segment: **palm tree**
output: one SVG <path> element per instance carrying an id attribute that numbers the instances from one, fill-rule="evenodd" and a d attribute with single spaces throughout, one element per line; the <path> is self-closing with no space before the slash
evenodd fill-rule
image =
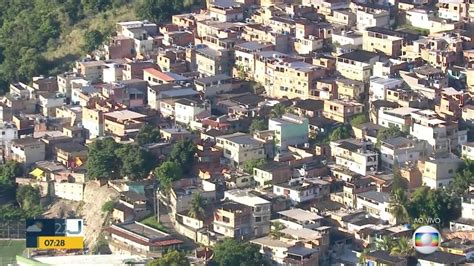
<path id="1" fill-rule="evenodd" d="M 202 197 L 201 193 L 195 193 L 191 201 L 191 206 L 188 212 L 188 215 L 192 218 L 198 219 L 202 219 L 205 215 L 205 209 L 207 204 L 206 200 Z"/>
<path id="2" fill-rule="evenodd" d="M 367 255 L 369 254 L 370 250 L 366 248 L 364 249 L 363 249 L 359 257 L 359 259 L 358 263 L 361 265 L 366 265 L 367 263 Z"/>
<path id="3" fill-rule="evenodd" d="M 278 118 L 282 116 L 286 113 L 286 108 L 283 104 L 279 103 L 274 105 L 271 111 L 270 116 L 274 118 Z"/>
<path id="4" fill-rule="evenodd" d="M 278 222 L 273 222 L 275 223 L 272 223 L 271 231 L 270 233 L 273 238 L 278 239 L 284 234 L 280 231 L 286 228 L 285 227 L 282 223 Z"/>
<path id="5" fill-rule="evenodd" d="M 402 189 L 396 189 L 392 192 L 390 200 L 389 209 L 390 213 L 394 216 L 398 224 L 399 223 L 407 223 L 410 221 L 410 217 L 407 209 L 408 201 L 406 195 Z"/>
<path id="6" fill-rule="evenodd" d="M 383 236 L 381 239 L 376 242 L 376 245 L 377 249 L 386 251 L 390 251 L 393 245 L 393 240 L 388 236 Z"/>
<path id="7" fill-rule="evenodd" d="M 396 255 L 404 257 L 410 256 L 414 254 L 414 250 L 410 240 L 406 237 L 400 237 L 397 242 L 396 240 L 392 248 L 390 254 L 392 255 Z"/>

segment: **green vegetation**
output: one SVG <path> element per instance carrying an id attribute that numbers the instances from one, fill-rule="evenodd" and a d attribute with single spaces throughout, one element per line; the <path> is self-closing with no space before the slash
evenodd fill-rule
<path id="1" fill-rule="evenodd" d="M 350 124 L 352 127 L 357 126 L 361 124 L 369 122 L 368 121 L 367 116 L 364 114 L 358 114 L 351 119 Z"/>
<path id="2" fill-rule="evenodd" d="M 151 125 L 147 124 L 141 128 L 140 129 L 136 137 L 136 140 L 139 145 L 143 145 L 151 143 L 154 143 L 160 140 L 160 129 Z"/>
<path id="3" fill-rule="evenodd" d="M 397 30 L 401 30 L 416 34 L 425 35 L 423 36 L 428 36 L 430 32 L 428 29 L 425 29 L 419 28 L 409 24 L 403 24 L 398 27 Z"/>
<path id="4" fill-rule="evenodd" d="M 207 201 L 202 197 L 201 193 L 198 193 L 194 194 L 192 199 L 190 209 L 189 208 L 188 214 L 191 218 L 200 219 L 200 220 L 204 219 L 206 213 Z"/>
<path id="5" fill-rule="evenodd" d="M 113 210 L 116 205 L 116 202 L 112 200 L 110 200 L 106 202 L 102 205 L 101 210 L 104 213 L 109 213 Z"/>
<path id="6" fill-rule="evenodd" d="M 273 238 L 278 239 L 284 235 L 281 231 L 284 229 L 285 229 L 285 227 L 282 223 L 278 222 L 273 222 L 271 225 L 271 229 L 270 234 Z"/>
<path id="7" fill-rule="evenodd" d="M 283 116 L 287 111 L 287 107 L 284 105 L 280 103 L 274 105 L 270 113 L 270 116 L 274 118 L 279 118 Z"/>
<path id="8" fill-rule="evenodd" d="M 153 169 L 154 163 L 152 156 L 147 152 L 136 145 L 130 144 L 123 145 L 115 142 L 112 138 L 107 138 L 94 141 L 89 147 L 88 159 L 86 166 L 88 175 L 92 178 L 99 179 L 114 179 L 126 176 L 130 179 L 135 180 L 141 179 L 147 177 L 151 170 Z"/>
<path id="9" fill-rule="evenodd" d="M 350 130 L 347 125 L 343 125 L 343 126 L 338 127 L 331 132 L 329 136 L 329 140 L 331 141 L 335 141 L 348 138 L 352 135 L 350 135 Z"/>
<path id="10" fill-rule="evenodd" d="M 388 128 L 384 128 L 378 131 L 377 134 L 377 141 L 376 146 L 379 147 L 380 147 L 382 141 L 384 141 L 391 138 L 397 137 L 406 136 L 406 133 L 402 132 L 397 126 L 391 126 Z"/>
<path id="11" fill-rule="evenodd" d="M 166 226 L 165 228 L 162 224 L 161 224 L 156 221 L 156 217 L 153 215 L 149 217 L 148 217 L 141 221 L 139 222 L 161 231 L 166 232 L 167 232 Z"/>
<path id="12" fill-rule="evenodd" d="M 405 224 L 410 222 L 410 215 L 407 208 L 408 206 L 408 199 L 406 195 L 402 189 L 398 188 L 393 190 L 392 189 L 389 208 L 390 208 L 390 212 L 396 219 L 397 223 Z"/>
<path id="13" fill-rule="evenodd" d="M 137 180 L 142 179 L 147 177 L 155 164 L 151 158 L 149 153 L 140 147 L 136 145 L 124 145 L 116 151 L 116 155 L 120 158 L 121 162 L 120 172 L 121 176 L 126 176 L 133 180 Z"/>
<path id="14" fill-rule="evenodd" d="M 458 196 L 445 189 L 438 189 L 434 190 L 427 187 L 420 187 L 412 194 L 410 199 L 408 199 L 403 190 L 399 189 L 391 194 L 390 212 L 401 222 L 409 222 L 413 224 L 415 223 L 415 219 L 420 218 L 438 218 L 442 221 L 439 226 L 443 227 L 449 224 L 450 221 L 457 219 L 460 215 L 460 200 Z"/>
<path id="15" fill-rule="evenodd" d="M 189 261 L 186 257 L 185 254 L 176 250 L 169 250 L 168 252 L 161 257 L 148 262 L 147 266 L 185 266 L 190 265 Z"/>
<path id="16" fill-rule="evenodd" d="M 25 240 L 0 240 L 0 265 L 7 265 L 11 264 L 14 265 L 16 261 L 16 255 L 21 255 L 25 249 L 25 244 L 26 246 Z"/>
<path id="17" fill-rule="evenodd" d="M 195 161 L 195 154 L 197 150 L 196 146 L 194 144 L 191 140 L 185 140 L 181 141 L 178 141 L 173 147 L 170 153 L 169 157 L 169 161 L 172 161 L 178 164 L 182 170 L 184 174 L 190 173 L 193 168 Z"/>
<path id="18" fill-rule="evenodd" d="M 88 52 L 88 53 L 92 52 L 98 48 L 103 43 L 104 39 L 104 34 L 97 30 L 89 30 L 91 31 L 87 31 L 84 35 L 84 45 L 83 47 L 84 51 Z"/>
<path id="19" fill-rule="evenodd" d="M 370 252 L 371 251 L 367 248 L 364 248 L 361 253 L 358 260 L 358 263 L 362 265 L 366 265 L 367 263 L 367 257 Z"/>
<path id="20" fill-rule="evenodd" d="M 385 251 L 387 251 L 393 256 L 407 257 L 415 254 L 413 247 L 411 240 L 406 237 L 402 237 L 394 239 L 388 236 L 383 236 L 381 239 L 376 242 L 376 248 Z"/>
<path id="21" fill-rule="evenodd" d="M 135 11 L 138 17 L 150 20 L 151 21 L 159 23 L 160 22 L 167 22 L 172 15 L 180 13 L 184 11 L 185 6 L 183 0 L 143 0 L 138 2 L 135 6 Z M 188 8 L 193 1 L 186 1 Z"/>
<path id="22" fill-rule="evenodd" d="M 410 256 L 415 254 L 415 253 L 411 240 L 406 237 L 402 237 L 397 239 L 390 252 L 391 255 L 399 256 L 404 257 Z"/>
<path id="23" fill-rule="evenodd" d="M 84 51 L 84 33 L 91 30 L 98 30 L 103 33 L 113 28 L 118 19 L 131 19 L 135 17 L 125 5 L 132 1 L 122 0 L 60 0 L 49 1 L 43 0 L 32 1 L 24 0 L 11 1 L 1 0 L 0 6 L 0 89 L 6 89 L 8 83 L 16 81 L 30 81 L 32 77 L 41 74 L 53 74 L 65 69 L 71 61 L 80 57 Z M 112 14 L 121 9 L 127 10 L 128 15 L 112 16 L 106 19 L 102 18 L 108 14 Z"/>
<path id="24" fill-rule="evenodd" d="M 121 145 L 117 143 L 111 138 L 104 138 L 106 139 L 98 140 L 94 141 L 89 147 L 87 165 L 86 163 L 87 173 L 91 178 L 99 179 L 103 178 L 110 179 L 120 178 L 120 159 L 116 156 L 115 152 Z"/>
<path id="25" fill-rule="evenodd" d="M 470 184 L 474 184 L 474 161 L 466 160 L 465 160 L 460 167 L 457 172 L 454 178 L 453 186 L 452 188 L 454 192 L 462 195 L 463 194 L 468 190 Z"/>
<path id="26" fill-rule="evenodd" d="M 399 189 L 404 190 L 408 188 L 408 186 L 407 182 L 402 176 L 399 167 L 398 162 L 399 161 L 395 159 L 394 162 L 393 172 L 392 191 L 393 192 Z"/>
<path id="27" fill-rule="evenodd" d="M 169 193 L 172 187 L 172 182 L 181 179 L 183 174 L 182 169 L 178 163 L 171 161 L 166 161 L 154 170 L 154 173 L 158 180 L 160 188 L 164 190 L 166 192 L 164 193 Z"/>
<path id="28" fill-rule="evenodd" d="M 243 169 L 246 173 L 253 174 L 253 169 L 257 167 L 259 167 L 267 163 L 265 159 L 255 159 L 257 160 L 252 160 L 246 161 L 243 165 Z"/>
<path id="29" fill-rule="evenodd" d="M 223 241 L 216 244 L 214 248 L 214 257 L 213 261 L 218 265 L 223 266 L 244 266 L 263 265 L 267 265 L 262 255 L 259 251 L 259 247 L 255 245 L 248 242 L 242 242 L 232 239 L 227 239 Z"/>
<path id="30" fill-rule="evenodd" d="M 188 10 L 195 4 L 201 5 L 205 1 L 181 0 L 52 0 L 39 0 L 35 1 L 25 0 L 0 0 L 0 92 L 6 92 L 8 83 L 20 81 L 29 82 L 33 76 L 57 74 L 69 69 L 73 61 L 83 56 L 85 52 L 91 52 L 112 34 L 116 23 L 120 21 L 143 19 L 159 22 L 170 21 L 171 15 Z"/>
<path id="31" fill-rule="evenodd" d="M 267 126 L 268 124 L 262 119 L 254 119 L 251 124 L 249 128 L 250 133 L 252 133 L 252 134 L 257 131 L 265 130 L 269 127 Z"/>
<path id="32" fill-rule="evenodd" d="M 237 64 L 236 63 L 235 68 L 237 71 L 237 75 L 238 79 L 243 80 L 247 79 L 246 78 L 246 72 L 243 65 L 239 64 Z"/>
<path id="33" fill-rule="evenodd" d="M 16 186 L 15 182 L 15 178 L 23 176 L 23 170 L 22 165 L 14 161 L 9 161 L 4 164 L 0 166 L 0 196 L 8 200 L 14 198 Z"/>
<path id="34" fill-rule="evenodd" d="M 28 211 L 35 211 L 41 208 L 40 203 L 40 190 L 38 187 L 34 187 L 29 185 L 23 185 L 18 188 L 16 194 L 16 199 L 19 205 L 23 210 Z"/>

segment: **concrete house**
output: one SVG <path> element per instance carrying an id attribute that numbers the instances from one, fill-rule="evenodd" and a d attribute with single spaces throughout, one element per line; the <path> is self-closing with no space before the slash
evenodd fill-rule
<path id="1" fill-rule="evenodd" d="M 137 132 L 144 124 L 143 119 L 147 116 L 142 114 L 128 110 L 122 110 L 120 111 L 115 111 L 104 113 L 104 132 L 113 136 L 123 137 L 133 132 Z"/>
<path id="2" fill-rule="evenodd" d="M 357 194 L 357 198 L 356 203 L 357 209 L 361 209 L 364 210 L 375 217 L 380 219 L 386 221 L 390 222 L 390 224 L 396 224 L 396 220 L 393 216 L 389 211 L 390 194 L 384 192 L 370 191 Z"/>
<path id="3" fill-rule="evenodd" d="M 356 50 L 349 53 L 342 54 L 337 57 L 336 68 L 339 73 L 343 76 L 347 78 L 365 82 L 369 82 L 372 72 L 372 66 L 379 60 L 379 56 L 374 53 L 362 50 Z"/>
<path id="4" fill-rule="evenodd" d="M 292 114 L 286 114 L 279 118 L 270 118 L 268 124 L 268 129 L 275 131 L 275 140 L 276 148 L 281 151 L 286 150 L 288 146 L 292 145 L 296 145 L 303 144 L 308 142 L 308 135 L 309 131 L 308 124 L 308 119 L 304 117 L 300 117 Z"/>
<path id="5" fill-rule="evenodd" d="M 354 101 L 332 100 L 324 100 L 324 108 L 323 115 L 324 117 L 338 122 L 345 123 L 349 121 L 352 117 L 363 112 L 363 104 Z"/>
<path id="6" fill-rule="evenodd" d="M 255 237 L 266 235 L 270 232 L 271 202 L 264 199 L 252 193 L 252 191 L 247 189 L 248 190 L 235 189 L 235 190 L 224 191 L 224 197 L 235 202 L 248 206 L 252 208 L 251 229 Z"/>
<path id="7" fill-rule="evenodd" d="M 257 167 L 253 169 L 253 175 L 255 181 L 259 187 L 269 187 L 276 184 L 288 181 L 292 175 L 292 171 L 291 166 L 285 163 L 270 162 L 262 166 Z"/>
<path id="8" fill-rule="evenodd" d="M 30 167 L 34 162 L 41 161 L 45 159 L 46 151 L 46 144 L 38 139 L 30 138 L 23 138 L 21 139 L 16 139 L 11 141 L 11 159 L 20 163 L 24 164 L 26 168 Z"/>
<path id="9" fill-rule="evenodd" d="M 216 146 L 222 148 L 224 151 L 224 157 L 229 164 L 237 166 L 241 166 L 247 161 L 251 160 L 262 159 L 266 157 L 264 150 L 264 142 L 257 140 L 253 138 L 249 135 L 244 133 L 235 133 L 233 134 L 220 136 L 216 138 Z"/>
<path id="10" fill-rule="evenodd" d="M 217 233 L 235 239 L 241 240 L 252 236 L 253 232 L 251 227 L 252 215 L 252 207 L 231 201 L 223 201 L 216 209 L 214 212 L 213 230 Z"/>
<path id="11" fill-rule="evenodd" d="M 358 142 L 345 140 L 341 140 L 336 142 L 331 142 L 331 154 L 335 159 L 336 165 L 347 168 L 352 171 L 362 175 L 366 175 L 368 173 L 377 171 L 378 163 L 378 153 L 372 150 L 370 143 Z"/>
<path id="12" fill-rule="evenodd" d="M 289 181 L 273 185 L 273 193 L 277 195 L 283 196 L 291 201 L 295 205 L 311 201 L 322 199 L 329 196 L 329 183 L 325 181 L 321 180 L 313 179 L 315 180 L 307 179 L 302 180 L 294 179 Z"/>
<path id="13" fill-rule="evenodd" d="M 414 140 L 403 137 L 397 137 L 395 138 L 391 138 L 381 142 L 380 150 L 381 156 L 382 168 L 389 169 L 393 169 L 395 162 L 398 162 L 399 165 L 402 165 L 408 162 L 417 161 L 420 157 L 424 155 L 424 149 L 425 145 L 423 141 Z"/>
<path id="14" fill-rule="evenodd" d="M 432 157 L 424 162 L 424 165 L 421 165 L 422 169 L 422 180 L 423 184 L 433 189 L 441 188 L 442 187 L 446 187 L 452 183 L 457 170 L 461 166 L 462 160 L 455 156 L 451 155 L 452 156 Z"/>
<path id="15" fill-rule="evenodd" d="M 191 100 L 183 98 L 176 101 L 175 104 L 175 121 L 182 124 L 187 125 L 196 120 L 197 119 L 202 119 L 211 116 L 209 103 L 198 100 Z"/>

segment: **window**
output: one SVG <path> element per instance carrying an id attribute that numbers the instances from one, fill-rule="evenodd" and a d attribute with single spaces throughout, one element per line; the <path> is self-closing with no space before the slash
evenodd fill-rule
<path id="1" fill-rule="evenodd" d="M 230 221 L 231 220 L 227 217 L 223 216 L 222 218 L 224 223 L 229 223 Z"/>
<path id="2" fill-rule="evenodd" d="M 255 222 L 261 222 L 262 221 L 261 217 L 255 217 Z"/>

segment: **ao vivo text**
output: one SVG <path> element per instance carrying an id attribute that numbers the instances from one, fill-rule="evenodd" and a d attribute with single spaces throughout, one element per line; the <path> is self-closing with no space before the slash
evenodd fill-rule
<path id="1" fill-rule="evenodd" d="M 441 223 L 441 219 L 439 218 L 433 218 L 430 217 L 426 218 L 416 218 L 414 219 L 414 223 L 419 224 L 439 224 Z"/>

